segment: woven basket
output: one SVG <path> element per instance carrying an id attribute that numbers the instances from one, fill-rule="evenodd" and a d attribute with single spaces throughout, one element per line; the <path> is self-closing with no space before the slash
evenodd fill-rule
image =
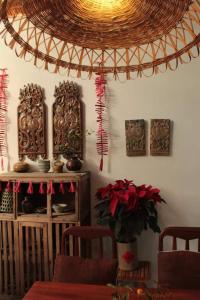
<path id="1" fill-rule="evenodd" d="M 113 73 L 116 78 L 119 73 L 125 73 L 128 80 L 133 72 L 137 76 L 147 76 L 170 69 L 175 70 L 179 63 L 183 63 L 199 55 L 200 31 L 200 0 L 170 0 L 166 1 L 160 0 L 117 0 L 113 1 L 87 0 L 56 0 L 52 1 L 40 0 L 14 1 L 2 1 L 2 19 L 5 29 L 2 33 L 6 40 L 6 44 L 15 49 L 17 55 L 28 60 L 32 57 L 35 65 L 41 67 L 40 60 L 44 61 L 44 68 L 56 73 L 65 70 L 67 75 L 74 70 L 77 76 L 81 76 L 81 71 L 87 71 L 90 77 L 95 72 Z M 197 49 L 191 49 L 196 45 Z M 147 68 L 151 71 L 146 72 Z"/>
<path id="2" fill-rule="evenodd" d="M 1 193 L 0 202 L 0 212 L 11 213 L 13 210 L 13 193 L 11 192 L 4 191 Z"/>

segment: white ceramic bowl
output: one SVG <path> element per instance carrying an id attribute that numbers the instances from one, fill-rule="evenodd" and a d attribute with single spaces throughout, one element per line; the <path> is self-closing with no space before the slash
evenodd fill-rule
<path id="1" fill-rule="evenodd" d="M 58 204 L 56 204 L 52 205 L 53 210 L 57 213 L 61 213 L 66 212 L 67 208 L 68 208 L 68 204 L 62 203 Z"/>

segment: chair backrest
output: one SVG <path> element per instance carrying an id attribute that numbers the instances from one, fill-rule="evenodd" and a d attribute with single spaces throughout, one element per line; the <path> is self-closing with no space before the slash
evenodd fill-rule
<path id="1" fill-rule="evenodd" d="M 118 264 L 116 257 L 116 245 L 112 231 L 109 229 L 97 226 L 75 226 L 67 229 L 62 234 L 61 255 L 57 255 L 55 262 L 53 281 L 76 283 L 99 284 L 116 283 Z M 96 254 L 94 259 L 92 253 L 92 247 L 91 242 L 97 240 L 97 247 L 94 249 Z M 108 246 L 110 246 L 109 250 L 113 250 L 107 253 Z M 109 243 L 108 237 L 112 241 Z M 112 258 L 108 258 L 108 256 L 112 256 Z"/>
<path id="2" fill-rule="evenodd" d="M 110 239 L 111 243 L 112 257 L 116 259 L 116 244 L 113 233 L 109 228 L 105 228 L 100 226 L 73 226 L 75 227 L 70 227 L 65 230 L 62 235 L 61 254 L 63 255 L 65 254 L 75 256 L 88 257 L 92 257 L 91 244 L 91 240 L 96 240 L 98 244 L 99 244 L 97 248 L 98 252 L 98 258 L 102 258 L 106 255 L 104 255 L 106 249 L 105 245 L 108 241 L 108 237 Z M 70 248 L 66 247 L 70 238 L 73 238 L 73 249 L 69 249 Z M 68 253 L 71 250 L 72 253 Z"/>
<path id="3" fill-rule="evenodd" d="M 184 240 L 185 240 L 185 250 L 190 250 L 190 246 L 189 244 L 190 240 L 198 239 L 198 252 L 200 252 L 200 227 L 168 227 L 164 229 L 159 236 L 159 251 L 163 251 L 163 241 L 166 236 L 168 236 L 172 237 L 172 250 L 177 250 L 177 238 Z"/>
<path id="4" fill-rule="evenodd" d="M 158 283 L 160 287 L 176 288 L 195 289 L 200 287 L 200 227 L 168 227 L 162 231 L 159 237 L 158 254 Z M 164 239 L 167 237 L 172 237 L 172 251 L 164 251 Z M 190 240 L 198 239 L 198 244 L 196 253 L 190 249 Z M 177 243 L 177 239 L 185 240 L 185 250 L 178 250 Z"/>

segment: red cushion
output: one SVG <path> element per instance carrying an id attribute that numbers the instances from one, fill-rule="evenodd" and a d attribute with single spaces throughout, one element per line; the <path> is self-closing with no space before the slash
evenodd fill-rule
<path id="1" fill-rule="evenodd" d="M 158 252 L 158 281 L 160 286 L 171 288 L 200 289 L 200 253 L 189 251 L 174 251 L 170 252 Z"/>
<path id="2" fill-rule="evenodd" d="M 100 284 L 115 283 L 117 275 L 117 271 L 118 265 L 116 259 L 88 259 L 77 257 L 68 256 L 62 255 L 58 255 L 55 261 L 54 276 L 53 281 L 65 282 L 72 283 L 81 283 L 96 284 Z"/>

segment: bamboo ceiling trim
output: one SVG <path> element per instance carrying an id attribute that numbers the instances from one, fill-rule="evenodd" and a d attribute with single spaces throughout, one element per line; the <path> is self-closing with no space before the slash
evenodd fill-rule
<path id="1" fill-rule="evenodd" d="M 106 73 L 113 73 L 116 78 L 119 73 L 126 73 L 127 79 L 139 76 L 149 76 L 159 72 L 163 72 L 167 69 L 175 70 L 179 63 L 189 62 L 194 57 L 199 56 L 200 32 L 200 0 L 133 0 L 103 0 L 51 0 L 47 1 L 43 0 L 26 0 L 22 1 L 18 0 L 13 2 L 18 8 L 14 14 L 10 2 L 4 1 L 1 10 L 4 27 L 1 34 L 8 46 L 15 49 L 16 55 L 27 60 L 33 59 L 36 66 L 45 68 L 52 72 L 69 74 L 72 70 L 76 70 L 76 75 L 80 76 L 82 71 L 88 72 L 90 78 L 93 72 L 99 72 L 99 62 L 103 62 L 100 70 Z"/>

